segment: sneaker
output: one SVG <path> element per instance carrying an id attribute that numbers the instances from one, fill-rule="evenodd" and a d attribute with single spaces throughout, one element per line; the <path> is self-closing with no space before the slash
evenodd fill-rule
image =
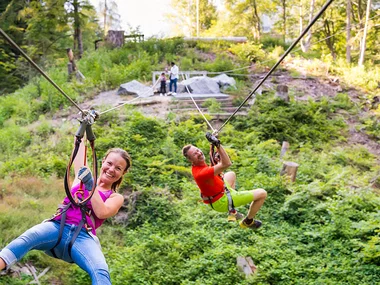
<path id="1" fill-rule="evenodd" d="M 242 220 L 244 217 L 244 215 L 236 211 L 235 213 L 229 213 L 228 218 L 227 217 L 228 222 L 234 222 L 238 220 Z"/>
<path id="2" fill-rule="evenodd" d="M 241 221 L 240 220 L 239 224 L 241 228 L 246 228 L 257 229 L 261 227 L 262 223 L 262 222 L 258 220 L 254 220 L 249 224 L 246 223 L 246 219 L 245 219 Z"/>
<path id="3" fill-rule="evenodd" d="M 175 92 L 172 93 L 173 97 L 174 96 L 178 94 Z"/>
<path id="4" fill-rule="evenodd" d="M 160 92 L 160 96 L 163 96 L 162 92 L 161 94 Z M 165 96 L 166 96 L 166 95 L 165 94 Z"/>

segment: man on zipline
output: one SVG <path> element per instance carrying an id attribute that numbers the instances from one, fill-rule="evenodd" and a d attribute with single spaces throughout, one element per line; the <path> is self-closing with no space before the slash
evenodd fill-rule
<path id="1" fill-rule="evenodd" d="M 229 221 L 233 221 L 240 217 L 234 208 L 250 203 L 250 207 L 247 216 L 239 222 L 240 227 L 256 229 L 262 225 L 261 221 L 254 219 L 256 214 L 263 204 L 267 196 L 267 192 L 263 189 L 258 189 L 238 192 L 234 190 L 236 179 L 236 174 L 231 171 L 224 174 L 222 173 L 232 165 L 231 160 L 217 138 L 209 133 L 205 136 L 217 150 L 219 155 L 218 162 L 213 166 L 208 166 L 205 161 L 205 157 L 202 151 L 198 148 L 192 145 L 183 146 L 182 153 L 192 164 L 192 174 L 199 188 L 204 203 L 210 205 L 211 208 L 219 212 L 229 212 Z"/>

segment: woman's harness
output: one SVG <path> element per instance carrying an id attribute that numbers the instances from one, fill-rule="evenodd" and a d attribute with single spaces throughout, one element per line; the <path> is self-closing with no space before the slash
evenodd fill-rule
<path id="1" fill-rule="evenodd" d="M 51 250 L 52 255 L 57 258 L 54 248 L 55 249 L 61 241 L 66 219 L 68 209 L 72 206 L 79 207 L 81 214 L 81 220 L 77 227 L 69 244 L 68 249 L 69 254 L 71 258 L 71 249 L 83 226 L 89 234 L 93 228 L 87 223 L 86 216 L 89 216 L 95 228 L 95 220 L 92 214 L 92 210 L 87 207 L 87 203 L 91 199 L 95 189 L 98 175 L 97 166 L 97 160 L 94 143 L 96 138 L 91 127 L 94 122 L 97 118 L 99 114 L 94 110 L 90 110 L 80 121 L 80 127 L 75 135 L 76 139 L 74 148 L 70 158 L 70 160 L 65 173 L 64 184 L 66 194 L 70 202 L 67 204 L 63 204 L 59 205 L 57 212 L 48 220 L 52 220 L 57 217 L 61 216 L 58 240 Z M 94 183 L 88 197 L 84 198 L 83 182 L 80 183 L 80 187 L 73 195 L 70 190 L 70 183 L 69 179 L 71 167 L 74 161 L 85 133 L 88 141 L 89 140 L 92 151 L 93 163 Z M 85 176 L 89 170 L 85 171 L 81 176 Z M 86 152 L 85 150 L 84 164 L 86 160 Z M 77 196 L 81 193 L 81 197 Z"/>

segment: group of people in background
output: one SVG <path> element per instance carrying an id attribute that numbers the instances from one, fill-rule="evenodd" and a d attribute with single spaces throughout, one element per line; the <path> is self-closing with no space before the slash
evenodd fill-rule
<path id="1" fill-rule="evenodd" d="M 171 68 L 169 74 L 169 81 L 170 79 L 169 86 L 169 91 L 167 94 L 166 89 L 167 79 L 165 71 L 161 74 L 159 79 L 160 83 L 160 96 L 175 95 L 176 95 L 177 91 L 177 83 L 179 76 L 179 69 L 177 65 L 173 62 L 171 62 Z"/>

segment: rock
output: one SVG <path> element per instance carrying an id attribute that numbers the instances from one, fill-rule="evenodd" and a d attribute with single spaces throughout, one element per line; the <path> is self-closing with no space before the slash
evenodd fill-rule
<path id="1" fill-rule="evenodd" d="M 225 74 L 221 74 L 217 76 L 212 78 L 212 80 L 216 81 L 221 88 L 225 88 L 229 86 L 235 86 L 236 84 L 236 82 L 234 78 L 229 76 Z"/>
<path id="2" fill-rule="evenodd" d="M 141 83 L 135 80 L 134 80 L 124 84 L 121 84 L 117 92 L 118 95 L 136 95 L 140 97 L 148 97 L 152 95 L 153 95 L 153 89 L 150 87 L 148 87 Z"/>
<path id="3" fill-rule="evenodd" d="M 211 78 L 203 76 L 199 76 L 197 77 L 193 77 L 189 79 L 182 81 L 183 86 L 187 87 L 192 94 L 215 94 L 220 93 L 220 90 L 219 85 L 216 81 Z"/>

